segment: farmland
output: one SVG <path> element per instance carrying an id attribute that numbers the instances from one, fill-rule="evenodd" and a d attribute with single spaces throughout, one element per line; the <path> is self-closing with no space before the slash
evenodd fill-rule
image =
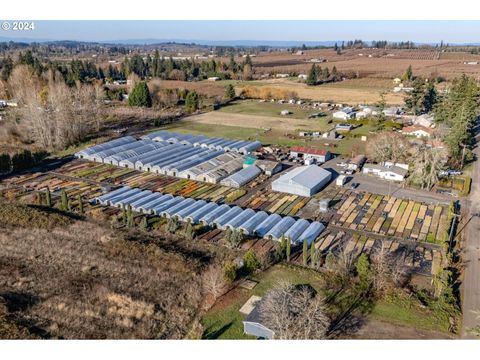
<path id="1" fill-rule="evenodd" d="M 222 108 L 222 110 L 193 116 L 186 118 L 186 122 L 191 122 L 214 125 L 237 126 L 248 128 L 255 128 L 262 129 L 269 128 L 281 131 L 294 131 L 299 129 L 310 130 L 324 131 L 332 127 L 330 126 L 325 119 L 307 119 L 308 114 L 314 113 L 314 110 L 305 110 L 287 105 L 281 106 L 280 104 L 262 103 L 247 101 Z M 283 108 L 289 110 L 294 114 L 285 116 L 278 115 Z M 256 115 L 261 113 L 266 114 L 262 116 Z"/>
<path id="2" fill-rule="evenodd" d="M 403 104 L 403 95 L 391 93 L 393 86 L 391 79 L 363 78 L 359 79 L 352 79 L 334 83 L 324 84 L 316 86 L 307 86 L 306 84 L 286 79 L 279 79 L 264 81 L 262 85 L 257 86 L 294 91 L 301 99 L 310 99 L 314 101 L 353 104 L 372 104 L 379 101 L 381 92 L 388 92 L 385 97 L 388 104 L 395 105 L 399 105 Z"/>
<path id="3" fill-rule="evenodd" d="M 433 73 L 440 74 L 448 80 L 460 75 L 464 72 L 471 75 L 476 76 L 477 71 L 475 66 L 464 65 L 462 61 L 478 60 L 478 56 L 467 52 L 446 52 L 442 53 L 434 49 L 347 49 L 338 54 L 332 49 L 314 49 L 304 51 L 304 55 L 293 55 L 289 53 L 281 53 L 261 54 L 254 59 L 254 67 L 257 63 L 263 72 L 271 72 L 284 73 L 289 72 L 306 73 L 312 64 L 308 59 L 315 58 L 325 59 L 327 63 L 320 63 L 319 66 L 332 68 L 334 66 L 340 71 L 355 73 L 361 77 L 391 79 L 401 76 L 404 70 L 411 64 L 415 74 L 429 76 Z"/>

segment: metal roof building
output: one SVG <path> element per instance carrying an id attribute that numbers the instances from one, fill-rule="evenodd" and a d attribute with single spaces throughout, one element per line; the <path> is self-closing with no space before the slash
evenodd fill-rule
<path id="1" fill-rule="evenodd" d="M 309 226 L 299 237 L 299 239 L 302 243 L 305 239 L 309 245 L 322 233 L 325 228 L 325 227 L 322 223 L 315 221 L 309 225 Z"/>
<path id="2" fill-rule="evenodd" d="M 185 218 L 186 221 L 189 221 L 194 224 L 199 223 L 201 218 L 206 215 L 214 211 L 219 206 L 215 203 L 211 202 L 206 204 L 199 209 L 188 215 Z"/>
<path id="3" fill-rule="evenodd" d="M 284 217 L 266 233 L 264 237 L 268 239 L 278 240 L 294 225 L 295 221 L 292 217 L 288 216 Z"/>
<path id="4" fill-rule="evenodd" d="M 243 223 L 239 225 L 239 229 L 246 235 L 254 235 L 254 231 L 257 226 L 261 224 L 264 220 L 268 218 L 268 214 L 267 213 L 263 211 L 258 211 L 260 212 L 257 212 L 247 220 Z"/>
<path id="5" fill-rule="evenodd" d="M 153 209 L 154 211 L 155 207 L 170 200 L 174 198 L 173 195 L 169 194 L 161 195 L 161 193 L 157 193 L 160 195 L 159 197 L 148 202 L 138 207 L 137 211 L 143 213 L 153 214 Z"/>
<path id="6" fill-rule="evenodd" d="M 105 194 L 93 199 L 94 204 L 95 203 L 99 203 L 103 205 L 107 205 L 106 201 L 111 198 L 120 194 L 125 193 L 130 190 L 131 190 L 131 188 L 127 186 L 125 186 L 118 189 L 117 189 Z"/>
<path id="7" fill-rule="evenodd" d="M 191 198 L 186 198 L 188 199 L 184 199 L 175 205 L 167 208 L 160 212 L 160 216 L 168 218 L 174 217 L 178 211 L 179 211 L 191 205 L 195 202 L 195 200 Z"/>
<path id="8" fill-rule="evenodd" d="M 113 154 L 104 158 L 104 163 L 113 165 L 120 166 L 120 162 L 123 160 L 130 159 L 139 156 L 143 156 L 151 152 L 155 154 L 155 150 L 158 150 L 167 146 L 168 144 L 164 142 L 154 142 L 150 140 L 140 140 L 139 142 L 140 146 L 132 149 Z"/>
<path id="9" fill-rule="evenodd" d="M 180 210 L 175 213 L 174 212 L 174 216 L 177 216 L 178 220 L 185 221 L 187 216 L 206 205 L 206 201 L 202 200 L 198 200 L 200 201 L 195 201 L 194 203 L 187 207 Z"/>
<path id="10" fill-rule="evenodd" d="M 272 190 L 282 192 L 303 196 L 311 196 L 316 193 L 329 182 L 332 176 L 330 172 L 315 165 L 308 166 L 304 166 L 298 167 L 283 175 L 272 183 Z"/>
<path id="11" fill-rule="evenodd" d="M 135 201 L 130 204 L 132 208 L 132 210 L 137 211 L 139 211 L 139 207 L 147 203 L 159 198 L 162 194 L 157 192 L 153 192 L 149 194 L 147 194 L 138 200 Z"/>
<path id="12" fill-rule="evenodd" d="M 152 211 L 155 215 L 160 215 L 162 211 L 169 208 L 174 206 L 184 200 L 184 198 L 180 196 L 179 196 L 171 199 L 154 207 Z"/>
<path id="13" fill-rule="evenodd" d="M 263 221 L 258 225 L 257 225 L 253 231 L 254 233 L 260 237 L 264 237 L 281 219 L 281 216 L 277 214 L 272 214 L 269 216 Z"/>
<path id="14" fill-rule="evenodd" d="M 231 220 L 238 215 L 243 211 L 243 209 L 237 206 L 235 206 L 231 208 L 231 209 L 224 213 L 219 216 L 213 220 L 213 224 L 218 228 L 224 230 L 225 230 L 225 226 L 227 222 Z"/>
<path id="15" fill-rule="evenodd" d="M 255 211 L 251 209 L 245 209 L 236 216 L 225 223 L 224 227 L 227 228 L 227 227 L 233 230 L 233 229 L 237 229 L 240 225 L 244 224 L 248 219 L 255 215 Z"/>
<path id="16" fill-rule="evenodd" d="M 310 225 L 309 221 L 308 221 L 304 219 L 299 219 L 286 231 L 284 235 L 286 238 L 290 238 L 293 243 L 297 243 L 300 237 L 303 233 L 309 226 Z"/>
<path id="17" fill-rule="evenodd" d="M 254 165 L 251 165 L 231 175 L 219 182 L 223 185 L 238 188 L 246 184 L 260 175 L 263 172 L 259 168 Z"/>
<path id="18" fill-rule="evenodd" d="M 297 243 L 306 240 L 309 244 L 316 239 L 320 233 L 324 230 L 325 226 L 319 222 L 310 222 L 304 219 L 296 220 L 289 216 L 282 217 L 277 214 L 268 215 L 264 210 L 257 212 L 251 208 L 243 209 L 238 206 L 231 207 L 225 204 L 221 205 L 203 200 L 196 200 L 179 196 L 175 197 L 169 194 L 164 194 L 136 188 L 123 187 L 90 200 L 94 203 L 106 204 L 118 207 L 131 206 L 133 211 L 163 216 L 168 218 L 177 217 L 178 220 L 195 224 L 201 222 L 207 226 L 215 225 L 220 229 L 237 229 L 247 235 L 263 237 L 269 239 L 278 240 L 283 236 L 290 238 L 292 242 Z"/>
<path id="19" fill-rule="evenodd" d="M 217 208 L 212 211 L 205 214 L 200 217 L 200 222 L 204 224 L 205 226 L 209 226 L 212 225 L 214 220 L 226 212 L 229 211 L 230 207 L 229 205 L 224 204 L 217 207 Z"/>
<path id="20" fill-rule="evenodd" d="M 83 158 L 90 159 L 90 156 L 98 152 L 114 147 L 136 141 L 135 137 L 129 136 L 128 136 L 116 139 L 97 145 L 88 148 L 80 151 L 76 153 L 75 154 L 74 156 L 78 158 Z"/>
<path id="21" fill-rule="evenodd" d="M 243 154 L 248 154 L 258 149 L 262 146 L 261 142 L 257 141 L 254 141 L 239 148 L 238 151 L 239 152 Z"/>

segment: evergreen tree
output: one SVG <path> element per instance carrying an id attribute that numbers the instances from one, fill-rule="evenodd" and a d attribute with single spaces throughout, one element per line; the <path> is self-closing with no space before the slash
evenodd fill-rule
<path id="1" fill-rule="evenodd" d="M 332 70 L 331 75 L 335 81 L 336 79 L 337 81 L 338 73 L 336 66 L 333 66 Z"/>
<path id="2" fill-rule="evenodd" d="M 243 260 L 245 269 L 248 273 L 252 273 L 260 267 L 260 263 L 256 256 L 255 252 L 251 249 L 247 251 L 243 257 Z"/>
<path id="3" fill-rule="evenodd" d="M 187 112 L 192 112 L 196 111 L 199 107 L 199 97 L 198 93 L 194 90 L 187 94 L 185 101 L 185 107 Z"/>
<path id="4" fill-rule="evenodd" d="M 127 210 L 127 227 L 129 228 L 133 228 L 135 226 L 134 217 L 134 216 L 131 205 L 128 205 Z"/>
<path id="5" fill-rule="evenodd" d="M 225 90 L 225 99 L 229 100 L 233 100 L 236 96 L 235 90 L 233 85 L 232 84 L 228 84 Z"/>
<path id="6" fill-rule="evenodd" d="M 129 106 L 150 107 L 152 106 L 152 101 L 150 93 L 148 87 L 146 83 L 142 81 L 135 85 L 128 97 L 128 102 Z"/>
<path id="7" fill-rule="evenodd" d="M 312 86 L 312 85 L 316 85 L 317 81 L 317 77 L 318 75 L 317 70 L 318 72 L 317 66 L 314 64 L 313 64 L 310 70 L 306 80 L 306 84 Z"/>
<path id="8" fill-rule="evenodd" d="M 47 186 L 46 193 L 46 206 L 51 207 L 52 207 L 52 200 L 51 193 L 48 187 Z"/>
<path id="9" fill-rule="evenodd" d="M 78 195 L 77 197 L 79 209 L 79 213 L 84 214 L 84 208 L 83 201 L 81 195 Z"/>
<path id="10" fill-rule="evenodd" d="M 288 263 L 290 261 L 291 249 L 291 239 L 289 236 L 286 240 L 286 257 Z"/>
<path id="11" fill-rule="evenodd" d="M 169 220 L 167 225 L 168 229 L 167 229 L 171 234 L 175 234 L 179 227 L 178 219 L 175 217 L 171 217 Z"/>
<path id="12" fill-rule="evenodd" d="M 330 76 L 330 73 L 328 67 L 325 67 L 322 72 L 322 77 L 324 80 L 328 80 Z"/>
<path id="13" fill-rule="evenodd" d="M 233 262 L 230 262 L 226 263 L 223 270 L 224 270 L 224 276 L 225 280 L 231 283 L 236 279 L 237 275 L 237 270 L 236 266 Z"/>
<path id="14" fill-rule="evenodd" d="M 454 80 L 452 85 L 435 108 L 435 121 L 446 125 L 448 132 L 443 139 L 449 149 L 450 161 L 450 166 L 459 166 L 463 165 L 464 155 L 471 153 L 471 148 L 474 144 L 474 125 L 477 119 L 479 113 L 480 87 L 474 78 L 464 75 Z M 464 153 L 464 146 L 466 150 Z"/>
<path id="15" fill-rule="evenodd" d="M 9 173 L 11 170 L 12 165 L 11 164 L 11 158 L 9 154 L 7 153 L 5 153 L 0 155 L 0 174 L 3 173 Z"/>
<path id="16" fill-rule="evenodd" d="M 140 229 L 143 231 L 148 231 L 148 221 L 146 216 L 143 216 L 141 221 L 140 224 Z"/>
<path id="17" fill-rule="evenodd" d="M 313 240 L 310 247 L 310 261 L 311 267 L 315 268 L 317 265 L 317 252 L 315 247 L 315 243 Z"/>
<path id="18" fill-rule="evenodd" d="M 192 224 L 189 219 L 186 225 L 185 230 L 185 235 L 188 240 L 193 240 L 195 236 L 195 232 L 194 228 Z"/>
<path id="19" fill-rule="evenodd" d="M 127 210 L 125 206 L 126 205 L 122 205 L 122 221 L 125 226 L 126 226 L 128 221 Z"/>
<path id="20" fill-rule="evenodd" d="M 407 93 L 404 99 L 405 107 L 411 111 L 416 115 L 420 114 L 424 111 L 425 87 L 423 81 L 418 78 L 413 82 L 413 90 Z"/>
<path id="21" fill-rule="evenodd" d="M 228 67 L 229 70 L 233 72 L 231 73 L 236 73 L 238 70 L 238 64 L 235 62 L 233 54 L 230 58 L 229 64 Z"/>
<path id="22" fill-rule="evenodd" d="M 429 112 L 433 110 L 437 101 L 437 92 L 435 87 L 433 83 L 428 83 L 426 86 L 424 100 L 423 104 L 424 110 L 425 112 Z"/>
<path id="23" fill-rule="evenodd" d="M 307 266 L 308 260 L 308 243 L 306 239 L 304 239 L 303 242 L 303 265 L 306 266 Z"/>
<path id="24" fill-rule="evenodd" d="M 372 279 L 373 273 L 367 256 L 363 252 L 359 257 L 356 263 L 355 267 L 359 281 L 359 286 L 362 291 L 367 291 L 371 285 L 373 278 Z"/>
<path id="25" fill-rule="evenodd" d="M 409 66 L 405 72 L 402 77 L 402 81 L 409 81 L 413 80 L 413 74 L 412 67 L 410 64 Z"/>
<path id="26" fill-rule="evenodd" d="M 67 195 L 65 191 L 65 190 L 62 189 L 61 194 L 61 204 L 60 209 L 64 211 L 68 211 L 69 207 L 69 200 Z"/>

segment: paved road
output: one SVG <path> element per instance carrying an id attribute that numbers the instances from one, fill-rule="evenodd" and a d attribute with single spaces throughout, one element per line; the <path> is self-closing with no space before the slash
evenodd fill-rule
<path id="1" fill-rule="evenodd" d="M 480 319 L 476 318 L 472 311 L 480 310 L 480 217 L 473 217 L 467 227 L 465 233 L 464 253 L 463 257 L 465 264 L 465 272 L 462 287 L 463 299 L 462 297 L 463 320 L 462 336 L 466 338 L 472 337 L 467 330 L 480 324 Z M 469 216 L 480 213 L 480 148 L 478 145 L 474 151 L 477 157 L 472 174 L 472 190 L 469 199 Z M 480 144 L 480 123 L 477 127 L 477 144 Z"/>

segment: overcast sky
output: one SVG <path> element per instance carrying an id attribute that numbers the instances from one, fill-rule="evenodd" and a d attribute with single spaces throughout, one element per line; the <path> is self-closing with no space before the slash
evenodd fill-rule
<path id="1" fill-rule="evenodd" d="M 62 40 L 103 41 L 145 39 L 221 40 L 219 41 L 236 40 L 318 41 L 347 40 L 351 39 L 401 41 L 411 40 L 417 42 L 437 43 L 442 40 L 447 43 L 463 43 L 480 42 L 480 21 L 35 21 L 35 31 L 27 31 L 19 32 L 0 30 L 0 38 L 22 38 Z"/>

